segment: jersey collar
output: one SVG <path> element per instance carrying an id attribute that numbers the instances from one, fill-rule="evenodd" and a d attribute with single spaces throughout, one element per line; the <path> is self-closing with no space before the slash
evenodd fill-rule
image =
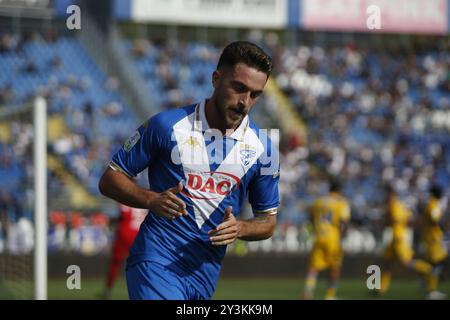
<path id="1" fill-rule="evenodd" d="M 197 104 L 195 110 L 194 130 L 199 131 L 201 130 L 205 131 L 210 128 L 206 118 L 205 109 L 205 100 L 201 101 L 203 102 Z M 247 129 L 249 125 L 249 119 L 248 115 L 246 115 L 239 126 L 231 135 L 226 137 L 234 139 L 234 140 L 243 141 Z"/>

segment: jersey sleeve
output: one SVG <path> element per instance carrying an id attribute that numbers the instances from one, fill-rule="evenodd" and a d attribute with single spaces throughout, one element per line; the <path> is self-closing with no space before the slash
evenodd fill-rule
<path id="1" fill-rule="evenodd" d="M 340 217 L 341 221 L 346 222 L 347 222 L 350 220 L 351 216 L 350 207 L 347 201 L 343 200 L 342 201 L 342 202 L 340 210 Z"/>
<path id="2" fill-rule="evenodd" d="M 434 203 L 430 203 L 428 207 L 428 213 L 430 220 L 434 222 L 434 223 L 438 223 L 441 219 L 442 215 L 442 211 L 440 209 L 439 205 L 438 205 Z"/>
<path id="3" fill-rule="evenodd" d="M 113 170 L 122 172 L 133 179 L 136 176 L 151 164 L 160 150 L 163 143 L 164 134 L 161 133 L 161 129 L 156 117 L 154 117 L 142 124 L 125 142 L 121 148 L 113 157 L 110 166 Z"/>
<path id="4" fill-rule="evenodd" d="M 252 207 L 253 214 L 256 216 L 261 215 L 275 215 L 280 202 L 279 197 L 279 187 L 278 189 L 280 170 L 278 160 L 275 166 L 267 161 L 261 162 L 267 164 L 260 164 L 260 167 L 257 171 L 256 176 L 251 180 L 249 191 L 249 201 Z M 278 154 L 273 158 L 278 159 Z"/>

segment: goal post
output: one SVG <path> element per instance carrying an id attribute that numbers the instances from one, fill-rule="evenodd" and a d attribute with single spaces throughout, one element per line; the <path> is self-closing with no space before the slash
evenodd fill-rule
<path id="1" fill-rule="evenodd" d="M 24 210 L 29 213 L 26 224 L 22 225 L 11 217 L 9 212 L 15 211 L 11 203 L 6 203 L 5 220 L 0 219 L 0 299 L 26 299 L 47 300 L 47 232 L 48 210 L 47 187 L 47 102 L 43 97 L 38 97 L 33 100 L 20 106 L 0 106 L 0 156 L 11 157 L 7 164 L 12 164 L 16 167 L 21 167 L 26 177 L 19 185 L 12 179 L 12 185 L 7 183 L 0 186 L 0 192 L 8 194 L 17 192 L 18 188 L 31 196 L 19 199 L 22 203 Z M 4 167 L 2 172 L 6 173 L 9 167 Z M 13 149 L 22 151 L 16 153 Z M 1 148 L 2 143 L 5 147 Z"/>
<path id="2" fill-rule="evenodd" d="M 36 300 L 47 300 L 47 109 L 46 100 L 41 97 L 37 97 L 34 102 L 33 114 L 34 134 L 34 166 L 35 170 L 34 175 L 34 185 L 35 199 L 34 208 L 35 230 L 34 270 L 34 292 Z"/>

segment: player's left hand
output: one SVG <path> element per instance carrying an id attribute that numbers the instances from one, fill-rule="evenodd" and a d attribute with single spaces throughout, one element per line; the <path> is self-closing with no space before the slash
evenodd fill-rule
<path id="1" fill-rule="evenodd" d="M 225 245 L 233 243 L 238 237 L 240 229 L 240 224 L 238 220 L 237 221 L 232 212 L 232 206 L 226 208 L 223 222 L 214 229 L 209 231 L 208 234 L 213 245 Z"/>

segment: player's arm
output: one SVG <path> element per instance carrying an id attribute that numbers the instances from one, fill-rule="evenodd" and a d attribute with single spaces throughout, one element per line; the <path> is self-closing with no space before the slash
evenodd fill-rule
<path id="1" fill-rule="evenodd" d="M 259 164 L 261 166 L 252 180 L 249 187 L 249 201 L 253 210 L 254 218 L 246 220 L 236 219 L 233 214 L 231 206 L 226 209 L 223 222 L 208 233 L 211 241 L 213 245 L 225 245 L 233 242 L 237 239 L 249 241 L 256 241 L 270 238 L 273 234 L 276 224 L 276 214 L 279 203 L 279 196 L 278 187 L 280 168 L 278 162 L 279 157 L 276 149 L 272 148 L 272 152 L 264 153 Z M 270 150 L 271 144 L 266 145 Z M 269 153 L 273 156 L 268 158 Z"/>
<path id="2" fill-rule="evenodd" d="M 313 227 L 314 225 L 313 213 L 314 211 L 314 203 L 310 204 L 306 207 L 306 218 L 307 222 L 309 222 Z"/>
<path id="3" fill-rule="evenodd" d="M 108 167 L 103 174 L 99 182 L 99 189 L 102 194 L 121 203 L 130 207 L 142 208 L 149 209 L 150 200 L 155 196 L 155 192 L 143 188 L 139 186 L 130 178 L 122 172 L 113 170 L 112 168 Z"/>
<path id="4" fill-rule="evenodd" d="M 382 226 L 381 224 L 382 229 L 384 229 L 391 226 L 392 225 L 394 221 L 392 219 L 390 207 L 388 204 L 384 209 L 384 216 L 382 220 Z"/>
<path id="5" fill-rule="evenodd" d="M 450 229 L 450 217 L 448 213 L 444 211 L 443 211 L 440 219 L 438 223 L 438 225 L 441 229 L 445 231 Z"/>
<path id="6" fill-rule="evenodd" d="M 239 228 L 238 238 L 242 240 L 248 241 L 252 241 L 263 240 L 270 238 L 273 234 L 275 229 L 276 223 L 276 215 L 261 215 L 248 220 L 238 220 Z"/>
<path id="7" fill-rule="evenodd" d="M 235 218 L 232 212 L 232 207 L 228 207 L 225 212 L 224 219 L 222 223 L 208 233 L 212 244 L 215 245 L 225 245 L 230 244 L 237 239 L 248 241 L 255 241 L 262 240 L 272 237 L 276 223 L 276 214 L 268 214 L 260 215 L 248 220 L 241 220 Z"/>
<path id="8" fill-rule="evenodd" d="M 339 215 L 340 219 L 340 223 L 341 239 L 344 239 L 346 237 L 350 223 L 351 215 L 350 205 L 346 201 L 341 204 Z"/>
<path id="9" fill-rule="evenodd" d="M 448 212 L 444 209 L 442 213 L 441 219 L 439 220 L 438 225 L 444 233 L 448 230 L 449 223 L 450 221 Z"/>
<path id="10" fill-rule="evenodd" d="M 184 188 L 181 183 L 161 193 L 155 192 L 138 186 L 133 180 L 135 176 L 151 165 L 154 158 L 158 156 L 165 145 L 165 139 L 167 139 L 167 130 L 158 116 L 155 116 L 141 125 L 132 136 L 129 137 L 120 150 L 114 155 L 108 168 L 106 169 L 99 182 L 99 189 L 102 194 L 130 207 L 148 209 L 154 214 L 172 219 L 184 215 L 189 215 L 185 210 L 186 206 L 182 200 L 175 195 Z"/>
<path id="11" fill-rule="evenodd" d="M 266 146 L 268 151 L 263 153 L 260 159 L 260 167 L 250 184 L 248 199 L 251 205 L 254 217 L 247 220 L 238 220 L 239 226 L 239 231 L 238 238 L 247 241 L 255 241 L 268 239 L 273 235 L 276 225 L 277 210 L 280 203 L 278 187 L 280 176 L 280 169 L 278 149 L 270 142 Z"/>
<path id="12" fill-rule="evenodd" d="M 348 235 L 348 231 L 350 226 L 350 220 L 344 220 L 346 221 L 341 221 L 340 226 L 341 235 L 340 238 L 341 244 L 347 236 Z"/>
<path id="13" fill-rule="evenodd" d="M 178 186 L 169 189 L 161 193 L 154 192 L 150 190 L 141 187 L 135 183 L 132 179 L 122 172 L 113 170 L 111 167 L 107 167 L 99 182 L 99 189 L 102 194 L 121 203 L 131 207 L 147 209 L 156 214 L 162 216 L 172 219 L 184 215 L 188 215 L 187 211 L 185 210 L 186 206 L 184 202 L 175 195 L 182 190 L 182 186 L 180 182 Z"/>
<path id="14" fill-rule="evenodd" d="M 341 239 L 345 238 L 347 234 L 349 227 L 350 222 L 347 220 L 343 221 L 341 221 L 340 224 Z"/>

